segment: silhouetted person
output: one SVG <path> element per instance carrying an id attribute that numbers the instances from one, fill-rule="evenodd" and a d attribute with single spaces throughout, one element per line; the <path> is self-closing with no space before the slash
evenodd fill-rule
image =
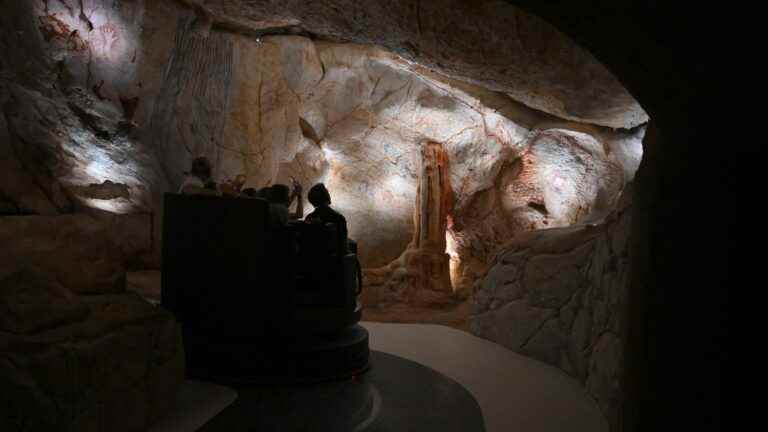
<path id="1" fill-rule="evenodd" d="M 210 161 L 205 157 L 197 157 L 192 162 L 191 170 L 185 174 L 185 178 L 179 190 L 179 193 L 188 194 L 218 195 L 216 184 L 212 179 L 212 167 Z"/>
<path id="2" fill-rule="evenodd" d="M 294 179 L 292 179 L 294 188 L 292 192 L 287 185 L 281 184 L 272 185 L 269 189 L 268 196 L 268 200 L 270 204 L 270 217 L 273 223 L 280 225 L 286 225 L 289 219 L 300 219 L 303 215 L 303 204 L 301 198 L 301 185 Z M 298 197 L 297 209 L 295 213 L 290 213 L 289 208 L 294 198 Z"/>
<path id="3" fill-rule="evenodd" d="M 336 226 L 340 250 L 341 254 L 346 254 L 348 249 L 347 242 L 347 227 L 346 220 L 343 215 L 331 208 L 331 198 L 329 193 L 323 183 L 318 183 L 311 188 L 308 193 L 308 201 L 316 208 L 304 219 L 309 223 L 316 223 L 325 224 L 330 223 Z"/>
<path id="4" fill-rule="evenodd" d="M 267 187 L 263 187 L 257 190 L 256 197 L 269 201 L 270 191 L 271 188 L 268 185 Z"/>
<path id="5" fill-rule="evenodd" d="M 244 185 L 248 178 L 243 174 L 238 174 L 234 179 L 228 180 L 220 184 L 219 188 L 223 195 L 228 196 L 232 196 L 234 197 L 239 196 Z"/>
<path id="6" fill-rule="evenodd" d="M 297 202 L 295 213 L 289 214 L 289 218 L 298 220 L 304 217 L 302 193 L 303 188 L 296 178 L 291 176 L 292 189 L 289 201 L 288 208 L 292 205 L 294 198 Z"/>
<path id="7" fill-rule="evenodd" d="M 241 191 L 241 196 L 244 197 L 250 198 L 254 198 L 258 197 L 258 192 L 256 189 L 252 188 L 246 188 Z"/>

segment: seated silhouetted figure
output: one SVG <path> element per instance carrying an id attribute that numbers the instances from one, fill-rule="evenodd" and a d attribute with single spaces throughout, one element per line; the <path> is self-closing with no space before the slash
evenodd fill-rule
<path id="1" fill-rule="evenodd" d="M 289 219 L 300 219 L 303 215 L 303 205 L 301 197 L 301 186 L 293 179 L 294 190 L 290 192 L 289 187 L 283 184 L 277 184 L 273 185 L 268 189 L 267 198 L 270 204 L 270 218 L 273 223 L 280 226 L 286 225 Z M 297 208 L 295 213 L 290 213 L 289 208 L 294 198 L 298 198 Z"/>
<path id="2" fill-rule="evenodd" d="M 329 193 L 323 183 L 318 183 L 311 188 L 308 193 L 308 200 L 316 209 L 304 219 L 309 223 L 331 224 L 335 225 L 339 243 L 339 250 L 342 254 L 346 254 L 348 249 L 347 242 L 347 226 L 345 217 L 330 207 L 331 203 L 331 198 Z"/>
<path id="3" fill-rule="evenodd" d="M 256 193 L 256 197 L 259 198 L 269 201 L 270 189 L 269 185 L 268 187 L 263 187 L 257 190 Z"/>
<path id="4" fill-rule="evenodd" d="M 192 165 L 190 171 L 185 173 L 185 178 L 179 190 L 179 193 L 186 194 L 218 195 L 216 183 L 212 179 L 212 167 L 210 161 L 205 157 L 197 157 L 192 161 Z"/>
<path id="5" fill-rule="evenodd" d="M 258 192 L 256 189 L 252 188 L 246 188 L 241 191 L 240 196 L 242 197 L 253 198 L 257 198 L 258 196 Z"/>

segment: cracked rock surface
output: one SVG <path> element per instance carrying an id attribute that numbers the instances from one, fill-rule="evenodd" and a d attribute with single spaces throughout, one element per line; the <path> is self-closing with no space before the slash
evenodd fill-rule
<path id="1" fill-rule="evenodd" d="M 319 2 L 307 2 L 303 0 L 265 0 L 244 2 L 240 0 L 184 0 L 183 3 L 200 6 L 208 15 L 212 25 L 247 33 L 259 34 L 266 31 L 303 32 L 334 40 L 378 45 L 407 59 L 449 75 L 503 93 L 528 106 L 566 119 L 618 128 L 632 128 L 647 121 L 647 115 L 612 74 L 590 54 L 544 21 L 508 3 L 497 0 L 466 1 L 456 0 L 396 0 L 385 2 L 373 0 L 334 0 Z"/>
<path id="2" fill-rule="evenodd" d="M 607 216 L 604 223 L 534 231 L 520 236 L 509 244 L 495 259 L 488 273 L 475 293 L 469 327 L 472 333 L 499 343 L 515 351 L 558 367 L 584 384 L 612 425 L 617 426 L 621 392 L 618 384 L 622 371 L 622 323 L 626 313 L 626 283 L 628 275 L 629 253 L 628 243 L 631 220 L 631 205 L 625 197 L 618 210 Z"/>
<path id="3" fill-rule="evenodd" d="M 521 104 L 504 93 L 453 79 L 376 46 L 311 40 L 305 37 L 287 35 L 258 37 L 217 24 L 232 8 L 213 13 L 210 27 L 202 26 L 200 13 L 175 2 L 132 2 L 111 9 L 96 0 L 82 2 L 87 21 L 58 1 L 13 5 L 5 16 L 3 47 L 29 62 L 3 62 L 0 94 L 3 110 L 0 132 L 8 138 L 0 143 L 10 181 L 0 184 L 0 213 L 50 214 L 97 209 L 115 214 L 143 214 L 144 227 L 132 226 L 150 233 L 155 254 L 137 251 L 133 261 L 157 264 L 162 193 L 176 190 L 193 156 L 206 155 L 214 162 L 214 175 L 220 182 L 244 172 L 252 188 L 297 177 L 306 185 L 324 180 L 332 191 L 335 206 L 348 217 L 351 236 L 359 241 L 362 264 L 369 269 L 387 265 L 401 254 L 411 239 L 419 145 L 426 139 L 441 142 L 448 151 L 456 203 L 451 230 L 456 286 L 471 287 L 500 243 L 521 230 L 573 223 L 608 205 L 635 170 L 643 128 L 626 132 L 569 122 Z M 552 171 L 562 170 L 560 184 L 551 187 Z"/>

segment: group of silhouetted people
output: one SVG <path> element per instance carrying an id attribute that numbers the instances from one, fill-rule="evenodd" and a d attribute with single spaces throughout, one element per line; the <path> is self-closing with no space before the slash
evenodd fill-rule
<path id="1" fill-rule="evenodd" d="M 303 211 L 302 186 L 295 178 L 291 177 L 291 187 L 283 184 L 276 184 L 259 189 L 249 188 L 243 189 L 246 181 L 245 175 L 238 175 L 232 180 L 217 184 L 212 178 L 212 167 L 210 162 L 205 156 L 193 159 L 190 171 L 185 173 L 185 178 L 179 190 L 183 194 L 192 194 L 265 199 L 269 204 L 269 211 L 270 223 L 284 227 L 290 220 L 299 220 L 303 218 L 305 222 L 313 224 L 330 224 L 334 225 L 341 244 L 345 250 L 356 249 L 356 245 L 347 238 L 347 226 L 345 217 L 332 208 L 330 194 L 323 183 L 315 184 L 308 192 L 307 198 L 315 209 L 304 218 Z M 289 210 L 295 198 L 297 202 L 296 209 L 292 214 Z"/>

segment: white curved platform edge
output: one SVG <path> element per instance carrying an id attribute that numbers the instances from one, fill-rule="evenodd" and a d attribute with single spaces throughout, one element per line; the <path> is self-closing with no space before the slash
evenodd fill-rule
<path id="1" fill-rule="evenodd" d="M 370 348 L 402 357 L 425 365 L 451 378 L 466 388 L 474 397 L 480 406 L 484 417 L 487 432 L 608 432 L 608 425 L 596 403 L 578 382 L 558 369 L 535 360 L 525 357 L 494 343 L 446 326 L 425 324 L 398 324 L 361 322 L 370 334 Z"/>
<path id="2" fill-rule="evenodd" d="M 191 432 L 200 428 L 211 419 L 236 400 L 238 395 L 236 391 L 228 387 L 206 382 L 193 380 L 185 380 L 182 384 L 178 394 L 175 407 L 171 409 L 169 413 L 148 429 L 149 432 Z"/>

